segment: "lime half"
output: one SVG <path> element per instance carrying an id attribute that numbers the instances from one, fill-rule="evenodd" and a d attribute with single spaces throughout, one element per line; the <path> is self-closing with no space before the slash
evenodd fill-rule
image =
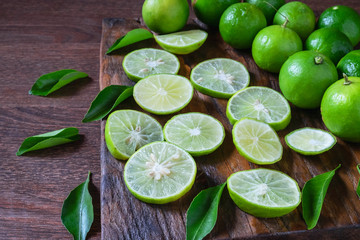
<path id="1" fill-rule="evenodd" d="M 270 88 L 264 87 L 248 87 L 239 91 L 232 96 L 229 101 L 227 105 L 226 114 L 231 124 L 233 124 L 238 120 L 245 117 L 253 118 L 267 123 L 276 130 L 281 130 L 285 128 L 289 123 L 291 119 L 291 112 L 289 104 L 285 98 L 281 94 L 274 90 Z"/>
<path id="2" fill-rule="evenodd" d="M 308 128 L 303 128 L 294 131 L 285 136 L 285 140 L 288 146 L 295 151 L 304 155 L 315 155 L 320 154 L 331 149 L 336 143 L 336 138 L 330 133 L 320 129 Z"/>
<path id="3" fill-rule="evenodd" d="M 178 199 L 191 189 L 195 179 L 197 169 L 196 164 L 191 155 L 182 149 L 172 144 L 165 142 L 156 142 L 147 145 L 138 150 L 127 162 L 124 169 L 124 177 L 125 183 L 131 193 L 137 198 L 148 203 L 162 204 L 174 201 Z"/>
<path id="4" fill-rule="evenodd" d="M 257 169 L 242 171 L 234 173 L 227 179 L 227 184 L 230 196 L 240 209 L 254 216 L 266 218 L 282 216 L 294 210 L 300 203 L 301 199 L 301 195 L 299 187 L 296 181 L 285 174 L 281 172 L 273 170 L 259 168 Z"/>
<path id="5" fill-rule="evenodd" d="M 248 72 L 244 65 L 236 61 L 231 59 L 221 58 L 217 58 L 205 61 L 197 65 L 192 71 L 190 77 L 192 83 L 195 89 L 202 93 L 213 97 L 224 98 L 229 98 L 235 93 L 239 90 L 244 88 L 248 86 L 250 81 L 250 77 Z"/>
<path id="6" fill-rule="evenodd" d="M 200 113 L 188 113 L 176 115 L 172 118 L 165 124 L 164 129 L 164 134 L 166 141 L 175 144 L 179 146 L 194 156 L 199 156 L 208 154 L 216 150 L 222 143 L 224 139 L 225 135 L 225 131 L 223 125 L 216 119 L 208 115 Z"/>
<path id="7" fill-rule="evenodd" d="M 154 36 L 157 43 L 164 49 L 170 52 L 177 54 L 188 54 L 200 48 L 207 38 L 208 35 L 206 31 L 200 30 L 190 30 L 188 31 L 184 31 L 163 35 L 156 35 Z"/>
<path id="8" fill-rule="evenodd" d="M 135 84 L 133 92 L 133 96 L 135 100 L 141 108 L 152 113 L 161 115 L 170 114 L 179 111 L 187 105 L 191 101 L 193 94 L 193 88 L 190 82 L 187 78 L 181 76 L 165 74 L 159 74 L 155 75 L 152 75 L 142 80 Z"/>
<path id="9" fill-rule="evenodd" d="M 232 131 L 233 141 L 237 149 L 241 155 L 251 162 L 262 165 L 267 164 L 272 164 L 282 159 L 283 148 L 279 138 L 275 131 L 267 124 L 259 121 L 251 119 L 244 118 L 235 123 Z"/>
<path id="10" fill-rule="evenodd" d="M 133 153 L 141 147 L 149 143 L 156 141 L 163 141 L 163 136 L 162 127 L 155 119 L 144 113 L 132 110 L 120 110 L 114 112 L 108 117 L 105 128 L 105 138 L 107 146 L 110 152 L 114 157 L 118 159 L 125 160 L 129 158 Z"/>

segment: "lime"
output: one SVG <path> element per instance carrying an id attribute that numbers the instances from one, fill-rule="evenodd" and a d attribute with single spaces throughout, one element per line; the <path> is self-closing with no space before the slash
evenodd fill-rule
<path id="1" fill-rule="evenodd" d="M 275 15 L 273 20 L 273 24 L 277 25 L 281 25 L 288 19 L 287 27 L 295 31 L 300 37 L 304 42 L 311 33 L 315 28 L 316 19 L 313 10 L 304 3 L 298 1 L 294 1 L 288 3 L 284 5 L 279 9 Z"/>
<path id="2" fill-rule="evenodd" d="M 248 86 L 250 81 L 250 76 L 247 70 L 243 64 L 234 60 L 225 58 L 214 58 L 216 59 L 207 60 L 197 65 L 191 72 L 190 78 L 193 85 L 195 89 L 204 94 L 215 97 L 224 98 L 230 98 L 235 92 Z"/>
<path id="3" fill-rule="evenodd" d="M 266 19 L 264 15 L 260 9 L 254 5 L 247 3 L 236 3 L 227 8 L 222 15 L 220 19 L 219 28 L 220 33 L 224 41 L 234 48 L 241 49 L 247 49 L 251 48 L 251 45 L 256 34 L 262 29 L 266 26 Z"/>
<path id="4" fill-rule="evenodd" d="M 255 62 L 259 67 L 263 69 L 271 72 L 278 73 L 283 63 L 286 61 L 288 57 L 297 52 L 302 50 L 302 42 L 298 34 L 289 28 L 287 28 L 285 24 L 280 26 L 278 25 L 269 26 L 261 30 L 256 36 L 253 42 L 252 49 L 252 54 Z"/>
<path id="5" fill-rule="evenodd" d="M 138 105 L 145 110 L 152 113 L 162 115 L 174 113 L 181 110 L 189 103 L 192 98 L 193 94 L 193 88 L 189 80 L 184 77 L 175 75 L 163 74 L 155 74 L 147 77 L 135 84 L 133 92 L 133 96 Z"/>
<path id="6" fill-rule="evenodd" d="M 315 155 L 320 154 L 329 150 L 336 144 L 336 138 L 330 133 L 320 129 L 310 128 L 301 128 L 290 133 L 285 136 L 285 140 L 288 146 L 295 151 L 304 155 Z"/>
<path id="7" fill-rule="evenodd" d="M 110 153 L 117 159 L 126 160 L 136 151 L 141 147 L 149 143 L 156 141 L 163 141 L 162 127 L 155 119 L 144 113 L 132 110 L 119 110 L 111 113 L 107 120 L 105 128 L 105 137 L 106 143 Z"/>
<path id="8" fill-rule="evenodd" d="M 150 75 L 164 73 L 173 74 L 177 74 L 179 70 L 180 66 L 179 61 L 176 56 L 163 50 L 148 48 L 137 50 L 130 53 L 125 56 L 122 64 L 125 72 L 128 77 L 132 80 L 136 82 Z"/>
<path id="9" fill-rule="evenodd" d="M 174 144 L 182 148 L 194 156 L 200 156 L 212 153 L 214 151 L 221 145 L 224 139 L 225 135 L 225 131 L 223 125 L 216 119 L 208 115 L 200 113 L 188 113 L 176 115 L 172 118 L 165 124 L 164 129 L 164 134 L 166 141 Z"/>
<path id="10" fill-rule="evenodd" d="M 233 139 L 235 146 L 239 153 L 249 161 L 260 165 L 271 164 L 277 162 L 282 159 L 283 148 L 279 138 L 275 131 L 267 124 L 253 119 L 243 118 L 238 121 L 235 124 L 232 131 Z"/>
<path id="11" fill-rule="evenodd" d="M 226 114 L 231 124 L 235 124 L 236 121 L 244 117 L 253 118 L 267 123 L 276 130 L 281 130 L 285 128 L 289 123 L 291 118 L 291 114 L 290 107 L 287 101 L 281 94 L 274 90 L 270 88 L 264 87 L 248 87 L 244 89 L 239 91 L 231 97 L 227 105 Z"/>
<path id="12" fill-rule="evenodd" d="M 240 209 L 248 213 L 257 217 L 269 218 L 272 217 L 279 217 L 289 213 L 295 209 L 301 203 L 301 195 L 299 187 L 296 181 L 287 175 L 279 171 L 267 169 L 259 168 L 257 169 L 247 170 L 234 173 L 227 179 L 227 184 L 230 196 Z"/>
<path id="13" fill-rule="evenodd" d="M 360 77 L 345 77 L 345 79 L 339 80 L 333 84 L 325 91 L 321 104 L 321 112 L 322 118 L 327 128 L 335 135 L 345 140 L 353 142 L 360 142 Z"/>
<path id="14" fill-rule="evenodd" d="M 352 45 L 348 37 L 341 32 L 335 29 L 331 28 L 323 28 L 317 30 L 310 34 L 308 38 L 305 43 L 305 48 L 309 50 L 314 50 L 323 54 L 327 56 L 332 60 L 335 65 L 339 62 L 340 59 L 353 49 Z"/>
<path id="15" fill-rule="evenodd" d="M 244 0 L 247 2 L 251 4 L 253 4 L 260 8 L 264 14 L 266 18 L 267 22 L 268 25 L 272 24 L 274 16 L 277 10 L 278 9 L 283 5 L 285 4 L 285 0 Z"/>
<path id="16" fill-rule="evenodd" d="M 335 28 L 344 33 L 350 40 L 353 46 L 355 46 L 359 43 L 360 39 L 360 16 L 358 12 L 351 8 L 347 6 L 337 5 L 339 6 L 334 6 L 327 9 L 320 15 L 318 22 L 318 28 L 326 28 L 330 27 Z"/>
<path id="17" fill-rule="evenodd" d="M 156 35 L 154 36 L 157 43 L 164 49 L 170 52 L 177 54 L 188 54 L 195 51 L 196 50 L 201 47 L 201 46 L 205 41 L 208 35 L 206 31 L 200 30 L 188 30 L 190 31 L 185 31 L 179 32 L 163 35 Z"/>
<path id="18" fill-rule="evenodd" d="M 223 12 L 231 5 L 240 2 L 237 0 L 192 0 L 192 4 L 195 14 L 199 20 L 209 26 L 214 28 L 218 28 L 220 18 Z"/>
<path id="19" fill-rule="evenodd" d="M 342 78 L 344 73 L 345 74 L 348 76 L 359 77 L 360 77 L 360 50 L 354 50 L 345 55 L 339 62 L 337 65 L 337 68 L 340 78 Z"/>
<path id="20" fill-rule="evenodd" d="M 165 0 L 167 1 L 159 0 L 145 0 L 145 1 L 142 7 L 142 16 L 144 21 L 148 28 L 155 32 L 163 34 L 168 33 L 175 32 L 181 30 L 186 24 L 187 20 L 189 16 L 189 6 L 187 0 Z"/>
<path id="21" fill-rule="evenodd" d="M 330 59 L 323 54 L 312 51 L 300 51 L 289 57 L 282 67 L 279 74 L 279 85 L 282 92 L 286 99 L 288 100 L 296 106 L 302 108 L 316 108 L 320 107 L 322 97 L 326 89 L 333 83 L 338 80 L 336 68 Z"/>
<path id="22" fill-rule="evenodd" d="M 124 167 L 124 178 L 126 186 L 133 195 L 140 200 L 149 203 L 162 204 L 174 201 L 186 194 L 191 188 L 194 182 L 197 170 L 195 162 L 191 155 L 182 149 L 172 144 L 165 142 L 154 142 L 143 147 L 133 154 Z"/>

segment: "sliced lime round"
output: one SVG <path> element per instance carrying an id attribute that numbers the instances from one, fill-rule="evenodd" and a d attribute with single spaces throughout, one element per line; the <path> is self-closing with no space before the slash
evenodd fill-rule
<path id="1" fill-rule="evenodd" d="M 149 48 L 143 48 L 145 49 L 136 50 L 130 53 L 125 56 L 122 64 L 125 72 L 128 77 L 132 80 L 136 82 L 150 75 L 163 73 L 170 74 L 177 74 L 180 68 L 180 64 L 178 58 L 174 55 L 166 51 L 157 49 Z"/>
<path id="2" fill-rule="evenodd" d="M 172 118 L 165 124 L 164 129 L 164 136 L 167 141 L 181 147 L 192 155 L 195 156 L 199 156 L 209 154 L 217 149 L 222 143 L 224 139 L 225 135 L 225 131 L 223 125 L 216 119 L 208 115 L 200 113 L 188 113 L 176 115 Z"/>
<path id="3" fill-rule="evenodd" d="M 187 31 L 183 31 L 169 34 L 161 35 L 156 35 L 154 36 L 157 43 L 164 49 L 170 52 L 177 54 L 188 54 L 200 48 L 207 38 L 208 35 L 206 31 L 200 30 L 191 30 Z"/>
<path id="4" fill-rule="evenodd" d="M 273 170 L 258 168 L 260 169 L 255 169 L 237 172 L 231 175 L 227 180 L 227 184 L 230 196 L 240 209 L 254 216 L 266 218 L 282 216 L 291 212 L 301 203 L 301 195 L 299 187 L 296 181 L 287 175 L 281 172 Z"/>
<path id="5" fill-rule="evenodd" d="M 336 138 L 330 133 L 326 131 L 320 129 L 310 128 L 302 128 L 292 132 L 285 136 L 285 140 L 288 146 L 295 151 L 304 155 L 315 155 L 320 154 L 331 149 L 336 143 Z"/>
<path id="6" fill-rule="evenodd" d="M 285 98 L 281 94 L 274 90 L 270 88 L 264 87 L 248 87 L 240 90 L 231 97 L 227 105 L 226 114 L 231 124 L 233 124 L 238 120 L 245 117 L 253 118 L 267 123 L 276 130 L 281 130 L 285 128 L 289 123 L 291 119 L 291 112 L 289 104 Z"/>
<path id="7" fill-rule="evenodd" d="M 234 60 L 225 58 L 216 58 L 202 62 L 195 67 L 191 72 L 190 78 L 193 85 L 195 89 L 202 93 L 213 97 L 224 98 L 229 98 L 235 93 L 239 90 L 244 88 L 248 86 L 250 81 L 250 77 L 248 72 L 244 65 Z"/>
<path id="8" fill-rule="evenodd" d="M 124 169 L 124 177 L 125 183 L 131 193 L 137 198 L 148 203 L 162 204 L 174 201 L 178 199 L 191 189 L 195 179 L 197 169 L 196 164 L 191 155 L 182 149 L 170 143 L 164 142 L 154 142 L 143 147 L 134 154 L 131 157 L 127 162 Z"/>
<path id="9" fill-rule="evenodd" d="M 123 160 L 127 160 L 133 153 L 141 147 L 149 143 L 156 141 L 163 141 L 163 137 L 162 126 L 155 119 L 148 115 L 144 113 L 132 110 L 119 110 L 111 113 L 107 120 L 105 128 L 105 138 L 107 146 L 110 152 L 115 158 Z"/>
<path id="10" fill-rule="evenodd" d="M 272 164 L 282 159 L 283 148 L 278 136 L 274 130 L 267 124 L 253 119 L 244 118 L 235 123 L 232 131 L 233 139 L 234 144 L 241 155 L 251 162 L 262 165 L 267 164 Z"/>
<path id="11" fill-rule="evenodd" d="M 170 114 L 179 111 L 187 105 L 191 101 L 193 94 L 193 88 L 190 82 L 187 78 L 181 76 L 165 74 L 158 74 L 156 75 L 152 75 L 138 82 L 134 87 L 133 93 L 133 97 L 140 107 L 147 111 L 152 113 L 161 115 Z"/>

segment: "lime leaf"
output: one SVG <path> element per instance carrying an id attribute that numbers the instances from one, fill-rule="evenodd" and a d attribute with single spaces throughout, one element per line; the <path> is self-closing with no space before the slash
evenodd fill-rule
<path id="1" fill-rule="evenodd" d="M 187 212 L 186 223 L 186 240 L 193 240 L 202 239 L 208 234 L 209 234 L 215 225 L 217 219 L 218 211 L 218 207 L 223 190 L 226 184 L 226 182 L 217 186 L 206 189 L 200 192 L 193 200 Z"/>
<path id="2" fill-rule="evenodd" d="M 81 121 L 84 123 L 93 121 L 100 120 L 110 113 L 113 109 L 123 101 L 132 96 L 133 92 L 133 86 L 110 85 L 99 92 L 99 93 L 92 102 L 90 107 L 83 120 Z"/>
<path id="3" fill-rule="evenodd" d="M 62 223 L 66 228 L 73 236 L 75 240 L 85 240 L 88 233 L 93 222 L 94 216 L 92 198 L 88 190 L 88 187 L 90 179 L 90 171 L 86 180 L 70 192 L 69 196 L 65 200 L 63 204 L 61 216 Z"/>
<path id="4" fill-rule="evenodd" d="M 333 170 L 319 175 L 318 175 L 306 182 L 303 188 L 302 193 L 302 199 L 303 217 L 307 225 L 308 230 L 313 229 L 316 225 L 318 221 L 322 207 L 325 196 L 330 183 L 334 175 L 336 170 L 341 166 L 341 164 Z"/>
<path id="5" fill-rule="evenodd" d="M 134 43 L 148 39 L 153 38 L 153 34 L 150 32 L 144 29 L 138 28 L 140 29 L 135 29 L 130 31 L 125 35 L 116 40 L 114 44 L 110 47 L 106 53 L 107 54 L 111 53 L 114 51 L 126 46 L 130 45 Z"/>
<path id="6" fill-rule="evenodd" d="M 360 178 L 358 184 L 356 191 L 356 192 L 360 199 Z M 357 165 L 357 169 L 360 175 L 360 165 Z"/>
<path id="7" fill-rule="evenodd" d="M 27 152 L 42 149 L 51 147 L 71 142 L 79 139 L 78 130 L 77 128 L 65 128 L 63 129 L 62 129 L 46 133 L 29 137 L 24 140 L 17 152 L 16 155 L 19 156 Z"/>
<path id="8" fill-rule="evenodd" d="M 70 83 L 78 79 L 87 77 L 88 75 L 86 73 L 71 69 L 63 69 L 65 70 L 61 70 L 42 75 L 41 77 L 36 80 L 36 81 L 29 92 L 29 94 L 41 96 L 46 96 L 53 92 Z"/>

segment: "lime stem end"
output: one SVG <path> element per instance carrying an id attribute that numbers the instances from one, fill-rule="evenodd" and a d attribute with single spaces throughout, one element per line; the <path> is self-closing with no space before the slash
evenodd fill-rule
<path id="1" fill-rule="evenodd" d="M 350 85 L 352 83 L 348 78 L 348 76 L 344 73 L 343 72 L 344 82 L 343 84 L 346 85 Z"/>
<path id="2" fill-rule="evenodd" d="M 323 58 L 320 56 L 316 56 L 314 60 L 316 65 L 322 64 L 323 62 Z"/>

